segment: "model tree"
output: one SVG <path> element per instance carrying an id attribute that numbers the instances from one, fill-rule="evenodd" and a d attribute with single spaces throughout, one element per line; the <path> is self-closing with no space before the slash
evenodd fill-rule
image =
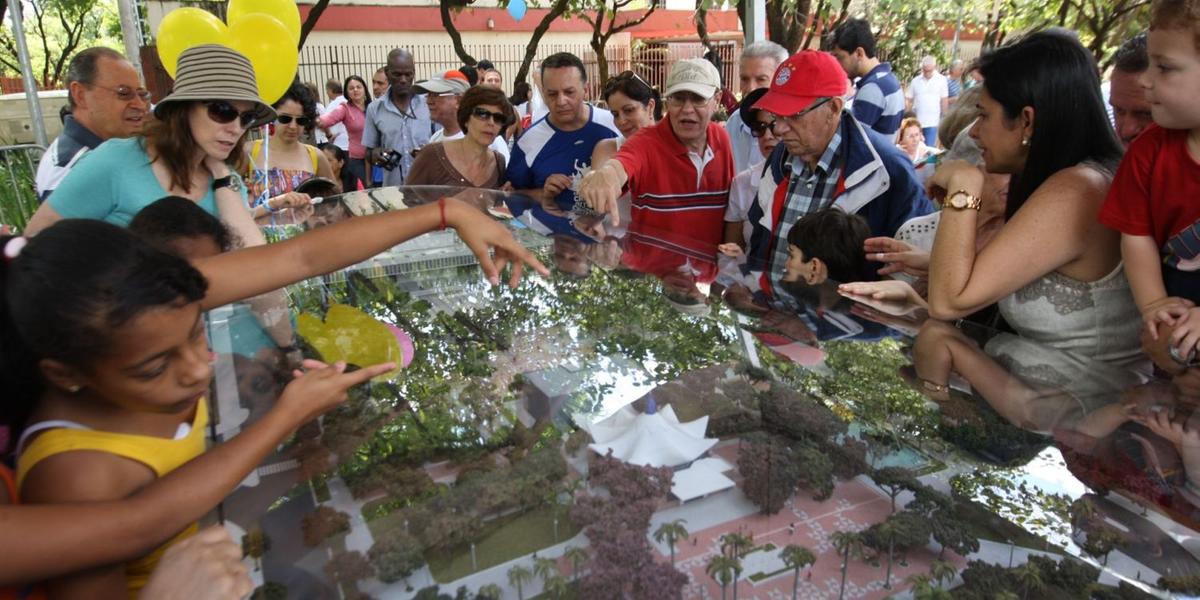
<path id="1" fill-rule="evenodd" d="M 753 433 L 742 438 L 736 466 L 743 479 L 741 488 L 748 498 L 762 509 L 764 514 L 776 514 L 783 508 L 787 500 L 791 497 L 800 481 L 802 469 L 798 461 L 794 459 L 792 451 L 782 438 L 762 433 Z"/>
<path id="2" fill-rule="evenodd" d="M 921 487 L 910 470 L 900 467 L 885 467 L 875 470 L 871 475 L 872 480 L 888 494 L 891 502 L 891 513 L 896 513 L 896 498 L 905 490 L 915 490 Z"/>
<path id="3" fill-rule="evenodd" d="M 1102 563 L 1107 566 L 1107 557 L 1111 551 L 1123 542 L 1123 538 L 1119 532 L 1112 527 L 1105 524 L 1094 526 L 1092 530 L 1087 532 L 1085 541 L 1081 547 L 1087 554 L 1097 557 L 1102 557 Z"/>
<path id="4" fill-rule="evenodd" d="M 795 451 L 794 459 L 799 468 L 799 485 L 812 491 L 814 500 L 823 501 L 831 496 L 835 486 L 833 475 L 833 465 L 826 453 L 817 447 L 809 445 L 803 445 Z"/>
<path id="5" fill-rule="evenodd" d="M 735 559 L 741 559 L 754 545 L 752 534 L 747 535 L 736 532 L 732 532 L 720 536 L 720 547 L 723 554 Z"/>
<path id="6" fill-rule="evenodd" d="M 320 505 L 314 512 L 304 516 L 302 520 L 302 527 L 304 543 L 308 546 L 315 547 L 333 535 L 350 531 L 350 518 L 348 514 L 325 505 Z"/>
<path id="7" fill-rule="evenodd" d="M 580 570 L 581 565 L 588 559 L 589 555 L 586 549 L 575 546 L 568 546 L 564 552 L 564 557 L 572 564 L 572 581 L 577 584 L 579 580 Z"/>
<path id="8" fill-rule="evenodd" d="M 350 551 L 336 553 L 324 566 L 324 570 L 328 578 L 337 584 L 353 588 L 358 582 L 371 577 L 375 575 L 375 570 L 372 565 L 360 551 Z"/>
<path id="9" fill-rule="evenodd" d="M 1035 593 L 1041 591 L 1045 586 L 1043 574 L 1038 562 L 1031 560 L 1013 570 L 1013 574 L 1021 587 L 1023 592 L 1022 599 L 1027 600 L 1031 592 Z"/>
<path id="10" fill-rule="evenodd" d="M 259 528 L 254 528 L 242 536 L 242 545 L 244 554 L 254 559 L 256 570 L 261 570 L 261 559 L 271 547 L 271 539 Z"/>
<path id="11" fill-rule="evenodd" d="M 394 583 L 408 577 L 413 572 L 424 564 L 423 549 L 420 543 L 416 538 L 401 530 L 395 529 L 377 537 L 374 544 L 368 552 L 368 557 L 375 568 L 380 580 L 386 583 Z"/>
<path id="12" fill-rule="evenodd" d="M 786 566 L 794 570 L 794 575 L 792 595 L 792 600 L 797 600 L 798 594 L 798 586 L 800 570 L 815 563 L 816 558 L 812 552 L 803 546 L 795 544 L 789 544 L 782 549 L 780 556 Z"/>
<path id="13" fill-rule="evenodd" d="M 689 533 L 684 524 L 686 519 L 674 519 L 676 520 L 662 523 L 654 533 L 654 540 L 660 543 L 667 543 L 669 548 L 670 553 L 671 565 L 675 566 L 675 546 L 677 541 L 683 539 L 687 539 Z"/>
<path id="14" fill-rule="evenodd" d="M 524 594 L 523 590 L 524 586 L 533 580 L 534 576 L 533 572 L 527 567 L 518 564 L 510 568 L 507 573 L 508 580 L 510 584 L 516 587 L 519 600 L 524 600 Z"/>
<path id="15" fill-rule="evenodd" d="M 841 581 L 839 595 L 839 600 L 844 599 L 845 586 L 848 564 L 851 557 L 861 557 L 863 553 L 863 536 L 859 532 L 849 531 L 837 531 L 832 534 L 831 540 L 838 553 L 842 556 Z"/>
<path id="16" fill-rule="evenodd" d="M 736 559 L 722 554 L 711 557 L 706 566 L 706 573 L 714 579 L 722 587 L 722 599 L 725 600 L 729 584 L 734 582 L 734 600 L 737 598 L 737 590 L 736 581 L 742 569 L 740 562 Z"/>

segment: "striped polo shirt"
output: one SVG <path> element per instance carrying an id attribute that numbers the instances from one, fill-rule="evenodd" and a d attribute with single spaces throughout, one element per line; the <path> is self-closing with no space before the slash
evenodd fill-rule
<path id="1" fill-rule="evenodd" d="M 856 82 L 857 91 L 852 106 L 853 116 L 865 126 L 887 136 L 894 136 L 900 127 L 905 109 L 905 99 L 902 88 L 892 72 L 889 63 L 882 62 Z"/>
<path id="2" fill-rule="evenodd" d="M 621 163 L 629 177 L 628 185 L 631 198 L 631 232 L 638 230 L 652 231 L 660 241 L 678 246 L 698 257 L 713 258 L 723 236 L 725 210 L 733 177 L 733 158 L 728 135 L 723 126 L 710 122 L 707 129 L 707 146 L 703 156 L 689 151 L 675 136 L 667 117 L 654 126 L 644 129 L 625 142 L 615 157 Z"/>
<path id="3" fill-rule="evenodd" d="M 51 144 L 39 163 L 35 179 L 35 187 L 39 203 L 45 200 L 71 170 L 79 159 L 87 152 L 97 147 L 103 142 L 101 138 L 78 122 L 72 115 L 65 115 L 63 132 Z"/>

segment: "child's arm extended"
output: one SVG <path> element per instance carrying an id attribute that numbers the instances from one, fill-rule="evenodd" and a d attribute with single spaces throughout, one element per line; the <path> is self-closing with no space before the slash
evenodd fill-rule
<path id="1" fill-rule="evenodd" d="M 1181 316 L 1181 310 L 1192 306 L 1192 302 L 1176 297 L 1168 297 L 1163 282 L 1161 271 L 1162 262 L 1157 243 L 1152 237 L 1131 235 L 1122 233 L 1121 238 L 1121 250 L 1125 273 L 1147 329 L 1153 339 L 1157 339 L 1158 322 L 1174 324 L 1177 317 Z"/>
<path id="2" fill-rule="evenodd" d="M 30 582 L 112 563 L 118 563 L 144 555 L 214 508 L 296 428 L 341 402 L 348 388 L 391 369 L 393 365 L 381 365 L 342 375 L 337 366 L 316 370 L 288 386 L 275 407 L 236 436 L 123 499 L 102 502 L 0 506 L 0 547 L 21 549 L 7 554 L 0 562 L 0 585 Z"/>
<path id="3" fill-rule="evenodd" d="M 526 263 L 547 277 L 550 273 L 532 254 L 514 239 L 507 229 L 479 210 L 453 198 L 409 209 L 359 217 L 310 231 L 283 242 L 226 253 L 196 262 L 197 267 L 209 281 L 208 293 L 202 304 L 205 310 L 285 286 L 304 279 L 330 272 L 369 258 L 399 243 L 437 229 L 443 224 L 452 227 L 476 256 L 487 278 L 496 285 L 501 271 L 511 261 L 513 269 L 509 284 L 515 286 Z M 488 254 L 494 250 L 494 259 Z"/>

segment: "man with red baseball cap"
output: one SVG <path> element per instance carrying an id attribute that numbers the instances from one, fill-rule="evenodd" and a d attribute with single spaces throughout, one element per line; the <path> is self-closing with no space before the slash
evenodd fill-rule
<path id="1" fill-rule="evenodd" d="M 865 217 L 874 236 L 892 236 L 904 221 L 933 211 L 913 171 L 912 162 L 885 137 L 859 123 L 845 108 L 846 74 L 834 57 L 829 53 L 807 50 L 795 54 L 777 68 L 768 92 L 753 106 L 776 116 L 772 129 L 780 142 L 767 161 L 756 200 L 747 217 L 753 228 L 746 266 L 746 284 L 752 291 L 760 292 L 768 302 L 787 295 L 780 287 L 790 249 L 785 240 L 792 224 L 806 214 L 831 206 Z"/>

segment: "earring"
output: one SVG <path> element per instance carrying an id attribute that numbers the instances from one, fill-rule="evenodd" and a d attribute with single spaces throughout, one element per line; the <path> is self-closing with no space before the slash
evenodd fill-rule
<path id="1" fill-rule="evenodd" d="M 73 394 L 79 392 L 82 386 L 78 385 L 73 385 L 68 387 L 68 391 Z"/>
<path id="2" fill-rule="evenodd" d="M 1029 138 L 1023 138 L 1021 144 L 1022 147 L 1028 147 L 1030 143 L 1030 142 Z"/>

